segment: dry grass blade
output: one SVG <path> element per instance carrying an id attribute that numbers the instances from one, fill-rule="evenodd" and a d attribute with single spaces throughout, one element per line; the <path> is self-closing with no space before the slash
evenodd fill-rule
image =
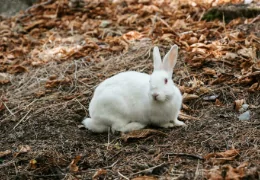
<path id="1" fill-rule="evenodd" d="M 23 123 L 23 121 L 31 111 L 31 108 L 22 118 L 13 128 L 13 131 L 22 121 Z"/>

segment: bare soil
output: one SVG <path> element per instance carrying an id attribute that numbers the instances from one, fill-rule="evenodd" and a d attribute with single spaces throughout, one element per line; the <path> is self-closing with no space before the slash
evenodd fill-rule
<path id="1" fill-rule="evenodd" d="M 168 136 L 155 135 L 140 139 L 133 139 L 126 142 L 122 141 L 120 133 L 112 134 L 95 134 L 81 127 L 81 121 L 87 114 L 88 105 L 96 82 L 88 88 L 84 86 L 59 87 L 53 89 L 42 97 L 37 98 L 31 93 L 21 97 L 12 103 L 8 103 L 8 107 L 12 110 L 13 116 L 6 110 L 1 121 L 1 142 L 0 151 L 9 150 L 13 152 L 19 152 L 18 147 L 28 145 L 32 149 L 15 157 L 11 154 L 1 158 L 1 177 L 8 179 L 90 179 L 99 168 L 107 169 L 107 174 L 101 178 L 115 179 L 120 177 L 118 172 L 130 178 L 146 174 L 161 178 L 174 177 L 181 179 L 205 179 L 205 170 L 212 168 L 214 164 L 196 157 L 201 157 L 213 152 L 220 152 L 234 148 L 239 150 L 239 156 L 233 161 L 227 161 L 235 167 L 244 162 L 249 162 L 248 168 L 259 168 L 260 158 L 259 154 L 260 134 L 260 111 L 259 107 L 260 93 L 247 93 L 241 88 L 235 92 L 228 86 L 219 87 L 213 94 L 219 94 L 219 99 L 225 105 L 217 107 L 214 102 L 205 102 L 202 98 L 190 102 L 189 106 L 193 108 L 191 115 L 200 120 L 186 120 L 187 128 L 177 127 L 170 129 L 156 129 L 163 132 Z M 251 116 L 250 121 L 241 121 L 237 119 L 238 113 L 234 109 L 234 103 L 235 99 L 245 99 L 247 103 L 255 106 L 250 108 Z M 86 75 L 85 71 L 90 71 L 95 64 L 85 67 L 78 61 L 59 64 L 46 65 L 42 70 L 50 72 L 58 67 L 66 69 L 78 63 L 78 78 Z M 69 166 L 72 160 L 78 155 L 82 156 L 78 163 L 79 171 L 74 173 L 70 171 Z M 23 75 L 22 79 L 27 82 L 32 78 L 31 73 L 39 79 L 44 76 L 42 72 L 31 72 Z M 6 86 L 9 95 L 25 91 L 30 83 L 17 91 L 17 87 Z M 70 97 L 74 88 L 79 92 L 86 92 L 80 94 L 73 92 L 77 95 L 69 100 L 64 100 L 64 97 Z M 31 168 L 30 163 L 33 159 L 37 161 L 36 168 Z M 123 57 L 127 63 L 127 56 L 133 57 L 131 51 Z M 142 173 L 142 170 L 148 169 L 160 165 L 151 171 Z M 141 61 L 150 61 L 152 60 L 138 57 Z M 249 173 L 249 180 L 257 177 Z M 171 155 L 171 153 L 185 153 L 184 155 Z M 195 155 L 195 157 L 186 156 L 185 154 Z M 121 54 L 118 58 L 123 59 Z"/>

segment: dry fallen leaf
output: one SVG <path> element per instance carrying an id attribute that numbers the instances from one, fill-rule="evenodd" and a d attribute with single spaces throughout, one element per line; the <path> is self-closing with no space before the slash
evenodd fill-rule
<path id="1" fill-rule="evenodd" d="M 206 172 L 206 176 L 208 180 L 224 180 L 222 176 L 222 174 L 221 170 L 219 166 L 214 166 L 213 168 L 207 171 Z"/>
<path id="2" fill-rule="evenodd" d="M 198 118 L 194 117 L 188 115 L 183 113 L 184 112 L 180 112 L 178 118 L 181 120 L 200 120 Z"/>
<path id="3" fill-rule="evenodd" d="M 79 155 L 74 158 L 76 159 L 73 159 L 69 166 L 70 171 L 73 172 L 78 172 L 79 166 L 78 168 L 77 163 L 80 161 L 81 157 L 81 156 Z"/>
<path id="4" fill-rule="evenodd" d="M 239 151 L 235 149 L 231 149 L 224 152 L 212 153 L 210 153 L 205 156 L 204 155 L 204 159 L 209 160 L 214 164 L 220 164 L 224 162 L 233 160 L 239 155 Z"/>
<path id="5" fill-rule="evenodd" d="M 12 74 L 26 72 L 28 71 L 26 67 L 19 65 L 15 65 L 17 66 L 11 66 L 8 68 L 8 72 Z"/>
<path id="6" fill-rule="evenodd" d="M 183 86 L 179 86 L 179 88 L 182 93 L 186 93 L 189 94 L 194 92 L 194 88 L 190 87 Z"/>
<path id="7" fill-rule="evenodd" d="M 192 51 L 194 53 L 204 55 L 207 53 L 207 50 L 203 48 L 193 48 Z"/>
<path id="8" fill-rule="evenodd" d="M 184 93 L 183 96 L 183 102 L 186 102 L 192 100 L 200 98 L 199 97 L 199 96 L 194 94 L 190 94 Z"/>
<path id="9" fill-rule="evenodd" d="M 240 109 L 245 102 L 245 100 L 243 99 L 239 100 L 235 100 L 234 104 L 234 108 L 238 113 Z"/>
<path id="10" fill-rule="evenodd" d="M 63 96 L 62 99 L 66 100 L 70 100 L 75 98 L 76 96 L 77 98 L 77 94 L 73 94 L 75 95 L 71 95 Z"/>
<path id="11" fill-rule="evenodd" d="M 7 150 L 5 151 L 1 151 L 0 154 L 0 158 L 8 155 L 11 154 L 11 150 Z"/>
<path id="12" fill-rule="evenodd" d="M 229 60 L 233 60 L 239 56 L 235 53 L 231 52 L 226 52 L 226 54 L 222 57 L 225 59 Z"/>
<path id="13" fill-rule="evenodd" d="M 31 147 L 28 145 L 22 145 L 18 146 L 18 152 L 21 153 L 25 153 L 31 150 Z"/>
<path id="14" fill-rule="evenodd" d="M 19 154 L 24 153 L 28 153 L 26 152 L 31 151 L 31 147 L 28 145 L 19 145 L 18 148 L 18 152 L 14 153 L 14 157 L 17 157 Z"/>
<path id="15" fill-rule="evenodd" d="M 151 176 L 141 176 L 137 177 L 132 179 L 133 180 L 158 180 L 158 178 Z"/>
<path id="16" fill-rule="evenodd" d="M 63 78 L 65 79 L 50 80 L 46 82 L 45 87 L 46 88 L 54 88 L 60 85 L 65 85 L 70 83 L 72 81 L 67 77 Z"/>
<path id="17" fill-rule="evenodd" d="M 34 93 L 36 97 L 39 97 L 37 98 L 44 96 L 46 93 L 46 91 L 39 91 Z"/>
<path id="18" fill-rule="evenodd" d="M 212 90 L 210 88 L 206 87 L 202 87 L 204 86 L 201 87 L 196 91 L 199 95 L 211 92 Z"/>
<path id="19" fill-rule="evenodd" d="M 127 41 L 140 39 L 144 36 L 142 34 L 136 31 L 130 31 L 130 32 L 123 34 L 123 36 L 122 37 Z"/>
<path id="20" fill-rule="evenodd" d="M 14 59 L 16 57 L 12 54 L 8 54 L 7 57 L 9 59 Z"/>
<path id="21" fill-rule="evenodd" d="M 219 84 L 224 82 L 228 82 L 228 81 L 233 79 L 234 77 L 234 75 L 232 74 L 226 74 L 222 73 L 224 74 L 220 74 L 217 79 L 211 81 L 213 82 L 209 83 L 212 85 Z"/>
<path id="22" fill-rule="evenodd" d="M 32 169 L 36 169 L 37 168 L 36 163 L 37 165 L 37 161 L 35 159 L 31 159 L 33 160 L 30 160 L 29 165 L 30 163 L 30 168 Z"/>
<path id="23" fill-rule="evenodd" d="M 251 86 L 248 90 L 250 92 L 260 91 L 260 82 L 256 83 L 255 83 L 252 85 Z"/>
<path id="24" fill-rule="evenodd" d="M 107 174 L 107 170 L 103 169 L 100 169 L 96 171 L 92 178 L 95 180 L 99 178 L 100 176 L 105 175 Z"/>
<path id="25" fill-rule="evenodd" d="M 217 106 L 223 106 L 223 103 L 218 99 L 216 99 L 215 104 Z"/>
<path id="26" fill-rule="evenodd" d="M 244 56 L 245 57 L 252 58 L 254 56 L 253 53 L 253 49 L 251 48 L 242 48 L 244 49 L 239 49 L 237 52 L 238 54 Z"/>
<path id="27" fill-rule="evenodd" d="M 213 76 L 217 74 L 215 70 L 211 68 L 203 68 L 204 73 L 203 71 L 203 73 L 207 75 L 213 75 Z"/>
<path id="28" fill-rule="evenodd" d="M 212 180 L 240 180 L 245 178 L 246 176 L 246 168 L 248 165 L 248 163 L 242 163 L 241 165 L 236 168 L 234 168 L 230 165 L 225 165 L 221 167 L 217 166 L 215 166 L 211 169 L 207 171 L 206 170 L 206 175 L 207 179 Z"/>
<path id="29" fill-rule="evenodd" d="M 46 23 L 45 22 L 43 19 L 39 19 L 41 20 L 31 21 L 30 22 L 26 27 L 23 28 L 26 30 L 28 30 L 35 27 L 36 26 Z"/>
<path id="30" fill-rule="evenodd" d="M 154 5 L 150 5 L 148 6 L 143 6 L 142 11 L 144 11 L 150 13 L 162 12 L 163 11 L 156 6 Z"/>
<path id="31" fill-rule="evenodd" d="M 0 111 L 4 110 L 5 108 L 5 104 L 4 106 L 3 102 L 0 102 Z"/>
<path id="32" fill-rule="evenodd" d="M 187 105 L 183 103 L 182 105 L 182 109 L 186 111 L 192 111 L 192 109 Z"/>
<path id="33" fill-rule="evenodd" d="M 138 130 L 132 131 L 126 134 L 122 134 L 121 139 L 122 139 L 126 142 L 130 139 L 138 139 L 147 137 L 153 135 L 161 135 L 166 136 L 168 135 L 160 131 L 152 129 L 140 129 L 142 130 Z"/>

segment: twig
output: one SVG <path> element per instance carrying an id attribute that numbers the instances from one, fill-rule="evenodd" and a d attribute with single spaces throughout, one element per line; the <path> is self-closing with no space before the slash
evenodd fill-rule
<path id="1" fill-rule="evenodd" d="M 111 157 L 106 160 L 109 161 L 115 157 L 123 151 L 123 149 L 121 149 L 121 150 Z"/>
<path id="2" fill-rule="evenodd" d="M 77 101 L 82 108 L 83 108 L 85 112 L 87 112 L 87 108 L 78 100 L 79 99 L 73 98 L 73 100 Z"/>
<path id="3" fill-rule="evenodd" d="M 25 115 L 26 116 L 22 116 L 24 117 L 13 127 L 13 130 L 24 120 L 31 111 L 31 108 Z"/>
<path id="4" fill-rule="evenodd" d="M 198 163 L 196 168 L 194 180 L 197 180 L 199 175 L 199 163 L 200 161 L 198 159 Z"/>
<path id="5" fill-rule="evenodd" d="M 14 115 L 14 114 L 8 107 L 5 103 L 4 101 L 1 101 L 5 107 L 9 112 L 13 117 Z"/>
<path id="6" fill-rule="evenodd" d="M 156 25 L 157 14 L 157 12 L 151 20 L 152 20 L 152 27 L 149 32 L 148 35 L 148 36 L 152 35 Z"/>
<path id="7" fill-rule="evenodd" d="M 135 173 L 132 173 L 131 176 L 145 172 L 150 172 L 152 170 L 165 164 L 166 163 L 161 163 L 163 164 L 160 164 L 156 166 L 143 170 Z"/>
<path id="8" fill-rule="evenodd" d="M 119 160 L 119 159 L 112 164 L 112 165 L 101 168 L 103 169 L 108 169 L 114 167 L 115 165 Z"/>
<path id="9" fill-rule="evenodd" d="M 122 174 L 118 171 L 118 175 L 119 175 L 123 178 L 127 180 L 129 180 L 129 178 L 128 178 Z"/>
<path id="10" fill-rule="evenodd" d="M 172 155 L 181 156 L 185 156 L 194 158 L 202 160 L 204 160 L 204 158 L 202 156 L 198 155 L 189 154 L 183 153 L 168 153 L 165 155 Z"/>
<path id="11" fill-rule="evenodd" d="M 23 109 L 25 109 L 38 100 L 36 99 L 34 100 L 30 103 L 22 108 Z M 10 116 L 11 115 L 8 116 L 4 119 L 1 121 L 0 120 L 0 124 L 4 122 L 5 120 L 6 122 L 6 118 L 7 120 Z M 19 111 L 20 113 L 21 109 L 18 110 L 13 113 L 13 116 L 15 116 Z M 19 108 L 19 106 L 14 108 L 12 109 L 15 110 Z"/>

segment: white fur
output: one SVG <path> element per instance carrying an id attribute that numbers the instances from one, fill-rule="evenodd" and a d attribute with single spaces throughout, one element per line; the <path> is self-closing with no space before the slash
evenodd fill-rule
<path id="1" fill-rule="evenodd" d="M 158 47 L 154 47 L 153 55 L 154 61 L 154 72 L 150 75 L 133 71 L 123 72 L 103 81 L 96 89 L 89 106 L 89 113 L 91 118 L 85 118 L 82 122 L 86 128 L 95 132 L 106 132 L 110 128 L 114 131 L 128 132 L 129 131 L 141 129 L 150 124 L 165 128 L 172 127 L 175 125 L 179 126 L 183 126 L 186 124 L 177 119 L 182 103 L 182 96 L 178 88 L 174 84 L 172 80 L 172 72 L 177 60 L 178 48 L 175 44 L 165 56 L 162 63 Z M 165 85 L 165 77 L 169 81 Z M 152 96 L 157 94 L 156 99 Z"/>

